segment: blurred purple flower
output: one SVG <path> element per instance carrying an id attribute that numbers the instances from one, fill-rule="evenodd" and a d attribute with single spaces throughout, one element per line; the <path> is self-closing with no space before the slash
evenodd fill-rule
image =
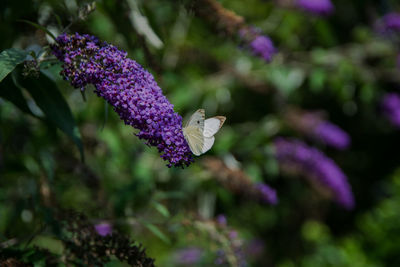
<path id="1" fill-rule="evenodd" d="M 192 248 L 187 248 L 181 249 L 175 252 L 175 262 L 181 265 L 188 265 L 190 266 L 195 264 L 200 261 L 204 253 L 205 252 L 201 249 L 196 247 L 190 247 Z"/>
<path id="2" fill-rule="evenodd" d="M 216 256 L 217 256 L 214 262 L 216 266 L 217 265 L 221 265 L 227 263 L 226 260 L 226 256 L 225 252 L 221 249 L 217 251 Z"/>
<path id="3" fill-rule="evenodd" d="M 245 257 L 245 254 L 242 247 L 232 247 L 233 251 L 234 254 L 237 261 L 235 266 L 242 267 L 247 267 L 248 265 L 247 261 Z M 221 249 L 217 251 L 216 255 L 216 259 L 214 260 L 214 264 L 217 265 L 230 266 L 229 262 L 228 261 L 226 253 L 224 250 Z"/>
<path id="4" fill-rule="evenodd" d="M 349 147 L 350 143 L 350 138 L 348 134 L 340 128 L 334 124 L 333 124 L 328 121 L 324 121 L 320 123 L 319 123 L 315 129 L 314 128 L 314 133 L 315 137 L 325 144 L 333 147 L 337 149 L 343 150 Z"/>
<path id="5" fill-rule="evenodd" d="M 135 61 L 126 57 L 127 53 L 105 42 L 100 42 L 95 36 L 75 34 L 71 35 L 62 34 L 57 39 L 57 44 L 52 46 L 52 50 L 58 59 L 64 63 L 61 74 L 76 88 L 83 90 L 87 84 L 93 84 L 97 95 L 105 99 L 114 109 L 125 123 L 139 130 L 138 137 L 145 140 L 146 144 L 157 148 L 163 159 L 169 162 L 168 166 L 188 166 L 193 160 L 193 156 L 183 136 L 181 116 L 173 111 L 173 106 L 163 94 L 161 89 L 155 81 L 153 76 Z"/>
<path id="6" fill-rule="evenodd" d="M 346 176 L 333 160 L 329 158 L 320 151 L 312 147 L 310 147 L 301 141 L 293 139 L 277 138 L 274 143 L 276 152 L 277 159 L 283 170 L 286 168 L 296 171 L 298 174 L 303 175 L 309 179 L 318 183 L 327 188 L 333 195 L 337 203 L 348 209 L 352 209 L 354 206 L 354 198 Z"/>
<path id="7" fill-rule="evenodd" d="M 318 141 L 328 146 L 333 147 L 337 149 L 343 150 L 349 147 L 351 142 L 350 136 L 346 132 L 336 125 L 324 119 L 321 112 L 316 112 L 304 111 L 296 109 L 290 109 L 286 114 L 286 119 L 291 127 L 310 138 Z"/>
<path id="8" fill-rule="evenodd" d="M 375 28 L 376 28 L 378 32 L 385 34 L 395 33 L 395 32 L 399 33 L 400 31 L 400 13 L 398 13 L 392 12 L 394 13 L 389 13 L 385 15 L 376 22 Z"/>
<path id="9" fill-rule="evenodd" d="M 271 61 L 273 56 L 276 52 L 276 48 L 274 47 L 273 43 L 269 37 L 261 34 L 261 30 L 254 27 L 245 26 L 240 29 L 239 34 L 240 38 L 244 44 L 254 55 L 263 59 L 264 61 L 269 62 Z"/>
<path id="10" fill-rule="evenodd" d="M 227 226 L 227 219 L 225 215 L 221 214 L 217 216 L 216 219 L 217 223 L 221 226 Z"/>
<path id="11" fill-rule="evenodd" d="M 112 228 L 111 224 L 107 223 L 108 222 L 105 222 L 97 224 L 94 226 L 97 233 L 102 236 L 106 236 L 111 234 L 112 232 Z"/>
<path id="12" fill-rule="evenodd" d="M 317 15 L 327 15 L 331 14 L 334 10 L 334 6 L 330 0 L 297 0 L 296 5 L 300 8 L 310 13 Z"/>
<path id="13" fill-rule="evenodd" d="M 228 232 L 228 236 L 230 240 L 234 240 L 238 238 L 238 232 L 236 230 L 232 230 Z"/>
<path id="14" fill-rule="evenodd" d="M 396 93 L 386 93 L 381 101 L 381 104 L 383 113 L 393 125 L 399 128 L 400 128 L 400 94 Z"/>
<path id="15" fill-rule="evenodd" d="M 233 266 L 243 267 L 247 267 L 248 265 L 243 245 L 243 241 L 240 239 L 238 239 L 238 233 L 235 231 L 230 231 L 228 234 L 230 249 L 231 250 L 226 251 L 222 249 L 217 250 L 216 255 L 214 262 L 215 265 L 231 266 L 232 262 L 230 262 L 228 258 L 228 254 L 230 254 L 230 256 L 234 256 L 235 260 L 235 265 Z"/>
<path id="16" fill-rule="evenodd" d="M 259 199 L 264 203 L 269 203 L 267 204 L 275 205 L 278 203 L 278 199 L 277 195 L 276 190 L 272 188 L 266 184 L 262 183 L 259 183 L 255 185 L 256 191 L 257 191 L 259 195 Z"/>
<path id="17" fill-rule="evenodd" d="M 256 258 L 261 257 L 265 249 L 265 244 L 263 240 L 261 239 L 253 239 L 248 243 L 246 244 L 245 253 L 248 256 L 252 258 Z"/>
<path id="18" fill-rule="evenodd" d="M 270 38 L 266 36 L 257 36 L 250 44 L 251 49 L 255 55 L 260 57 L 266 61 L 266 62 L 270 62 L 275 52 L 275 48 Z"/>

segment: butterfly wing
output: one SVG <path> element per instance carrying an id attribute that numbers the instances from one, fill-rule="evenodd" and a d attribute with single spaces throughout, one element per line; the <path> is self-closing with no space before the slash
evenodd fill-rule
<path id="1" fill-rule="evenodd" d="M 205 139 L 202 132 L 200 128 L 196 126 L 188 126 L 184 128 L 183 127 L 183 131 L 184 137 L 188 144 L 192 153 L 196 155 L 197 156 L 201 155 L 203 153 L 204 139 Z"/>
<path id="2" fill-rule="evenodd" d="M 206 137 L 213 137 L 219 130 L 222 126 L 226 119 L 226 117 L 222 116 L 217 116 L 215 117 L 210 118 L 206 120 L 205 119 L 204 126 L 203 135 Z"/>
<path id="3" fill-rule="evenodd" d="M 202 133 L 204 129 L 205 113 L 204 109 L 199 109 L 192 115 L 186 125 L 186 128 L 190 126 L 195 126 L 200 128 L 200 129 Z"/>
<path id="4" fill-rule="evenodd" d="M 204 137 L 204 143 L 202 149 L 202 154 L 208 151 L 209 150 L 210 150 L 214 143 L 215 139 L 215 137 L 211 136 L 213 137 Z"/>

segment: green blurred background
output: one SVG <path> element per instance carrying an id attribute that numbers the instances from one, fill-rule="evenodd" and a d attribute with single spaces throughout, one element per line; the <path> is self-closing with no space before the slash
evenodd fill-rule
<path id="1" fill-rule="evenodd" d="M 199 159 L 190 167 L 183 169 L 167 168 L 155 149 L 145 146 L 105 103 L 87 88 L 85 98 L 59 76 L 60 64 L 48 65 L 47 71 L 68 103 L 80 133 L 85 155 L 83 163 L 76 144 L 49 121 L 43 119 L 43 113 L 25 90 L 24 95 L 35 116 L 25 113 L 5 98 L 0 100 L 0 242 L 3 248 L 12 240 L 16 248 L 39 246 L 57 255 L 63 255 L 63 248 L 51 226 L 39 231 L 42 226 L 56 223 L 49 218 L 48 206 L 43 199 L 43 190 L 51 192 L 60 208 L 79 211 L 87 215 L 93 223 L 107 221 L 118 231 L 143 244 L 149 256 L 155 258 L 157 266 L 179 266 L 173 256 L 181 249 L 194 246 L 203 249 L 207 255 L 197 266 L 213 266 L 213 256 L 219 248 L 218 242 L 199 232 L 194 223 L 187 226 L 183 221 L 210 220 L 219 214 L 226 214 L 229 227 L 236 230 L 245 246 L 255 240 L 262 242 L 261 253 L 247 258 L 249 266 L 400 266 L 400 156 L 396 148 L 400 145 L 399 132 L 386 121 L 379 112 L 379 99 L 385 92 L 397 90 L 399 72 L 396 68 L 396 43 L 374 33 L 374 21 L 384 14 L 400 7 L 393 1 L 334 1 L 336 12 L 330 17 L 314 17 L 293 8 L 285 8 L 273 1 L 251 0 L 224 0 L 219 3 L 244 17 L 247 23 L 258 27 L 272 39 L 279 52 L 269 65 L 253 56 L 234 41 L 194 14 L 189 1 L 145 0 L 97 1 L 95 11 L 79 19 L 80 10 L 89 2 L 77 1 L 3 0 L 0 4 L 0 51 L 12 47 L 40 51 L 51 41 L 42 31 L 19 20 L 27 20 L 44 26 L 56 35 L 73 20 L 68 32 L 89 33 L 117 46 L 151 72 L 176 111 L 186 120 L 196 109 L 205 108 L 206 116 L 223 115 L 228 119 L 216 138 L 215 146 L 204 157 L 212 155 L 222 160 L 240 162 L 239 167 L 253 182 L 266 182 L 277 190 L 279 202 L 276 206 L 263 205 L 234 194 L 221 185 Z M 340 151 L 318 146 L 347 173 L 356 201 L 355 210 L 347 211 L 322 196 L 303 179 L 283 176 L 273 155 L 272 140 L 278 135 L 302 137 L 286 125 L 282 112 L 282 103 L 312 110 L 324 110 L 331 120 L 350 134 L 353 142 L 349 150 Z M 108 266 L 119 266 L 116 260 Z M 147 21 L 138 24 L 135 18 Z"/>

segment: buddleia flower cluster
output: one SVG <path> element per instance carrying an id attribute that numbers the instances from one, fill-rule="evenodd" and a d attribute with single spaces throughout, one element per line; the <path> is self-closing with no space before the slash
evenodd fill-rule
<path id="1" fill-rule="evenodd" d="M 335 124 L 323 118 L 322 114 L 318 112 L 303 111 L 298 109 L 292 109 L 285 113 L 285 118 L 288 123 L 290 127 L 310 138 L 328 146 L 341 150 L 347 149 L 350 145 L 351 139 L 348 133 Z"/>
<path id="2" fill-rule="evenodd" d="M 282 170 L 287 171 L 294 172 L 305 177 L 329 190 L 336 202 L 345 208 L 350 209 L 354 208 L 354 199 L 351 188 L 347 180 L 346 176 L 337 164 L 323 153 L 317 149 L 309 146 L 303 142 L 295 139 L 277 138 L 274 142 L 276 157 L 280 165 Z"/>
<path id="3" fill-rule="evenodd" d="M 297 0 L 296 5 L 301 9 L 312 14 L 321 16 L 330 14 L 334 11 L 334 7 L 331 1 L 332 0 Z"/>
<path id="4" fill-rule="evenodd" d="M 182 130 L 182 117 L 174 111 L 173 106 L 164 95 L 151 74 L 135 61 L 127 57 L 127 53 L 108 43 L 99 41 L 95 36 L 83 35 L 76 33 L 72 35 L 63 34 L 58 37 L 56 44 L 52 46 L 53 53 L 63 64 L 61 73 L 65 80 L 69 81 L 73 87 L 85 90 L 86 85 L 91 84 L 95 87 L 94 92 L 100 97 L 104 98 L 113 108 L 125 123 L 139 130 L 136 135 L 148 145 L 157 147 L 161 157 L 168 162 L 168 166 L 184 167 L 193 162 L 193 156 L 187 143 L 184 138 Z"/>

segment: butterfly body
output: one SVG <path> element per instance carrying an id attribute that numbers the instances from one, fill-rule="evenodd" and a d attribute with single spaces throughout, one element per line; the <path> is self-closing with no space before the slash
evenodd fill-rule
<path id="1" fill-rule="evenodd" d="M 212 146 L 214 144 L 215 138 L 214 136 L 222 126 L 226 118 L 223 116 L 218 116 L 207 119 L 205 119 L 205 113 L 204 109 L 199 109 L 193 114 L 187 123 L 183 130 L 184 137 L 188 144 L 193 154 L 197 156 L 203 154 L 209 150 Z"/>

